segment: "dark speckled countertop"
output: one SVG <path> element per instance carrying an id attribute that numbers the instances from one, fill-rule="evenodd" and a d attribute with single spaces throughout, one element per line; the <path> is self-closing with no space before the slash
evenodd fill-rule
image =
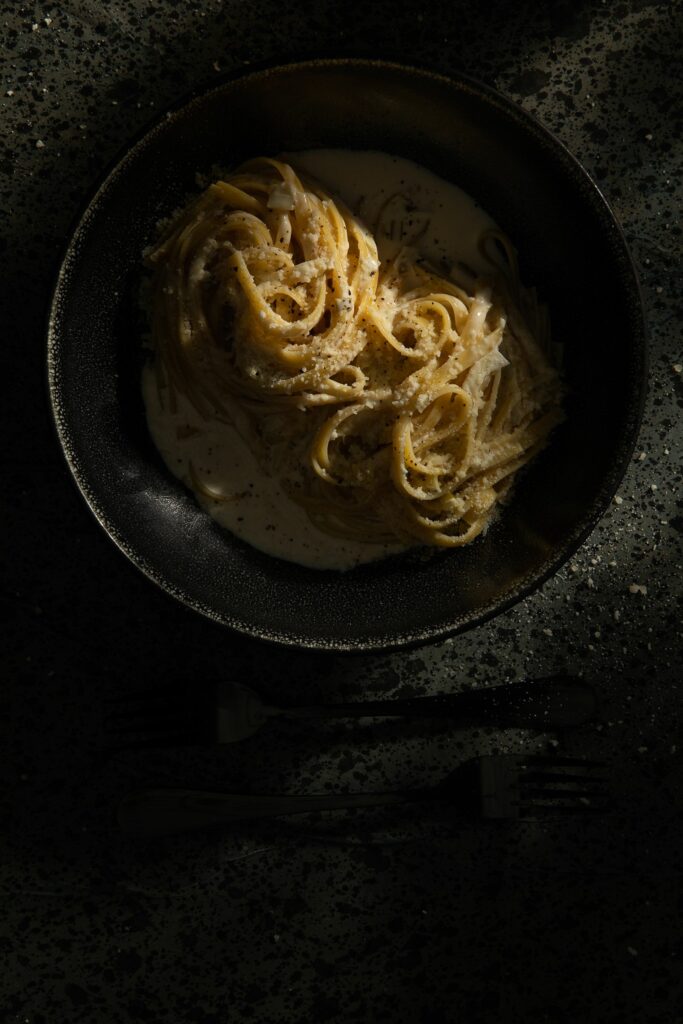
<path id="1" fill-rule="evenodd" d="M 576 1023 L 682 1024 L 680 689 L 683 525 L 682 458 L 681 236 L 683 8 L 680 3 L 466 3 L 276 3 L 64 0 L 57 4 L 3 5 L 0 164 L 2 207 L 3 422 L 1 715 L 3 799 L 0 1018 L 3 1024 L 318 1022 L 417 1024 Z M 497 87 L 550 127 L 594 175 L 622 223 L 640 274 L 651 339 L 651 378 L 639 445 L 615 503 L 571 563 L 524 603 L 458 639 L 407 653 L 363 658 L 269 649 L 231 635 L 174 603 L 128 565 L 95 523 L 71 482 L 52 432 L 44 390 L 44 309 L 69 226 L 104 168 L 137 131 L 183 93 L 250 64 L 320 51 L 399 58 L 443 71 L 459 68 Z M 558 749 L 609 758 L 614 763 L 617 812 L 611 818 L 540 826 L 455 828 L 428 816 L 252 826 L 221 834 L 137 843 L 118 835 L 111 818 L 114 798 L 144 783 L 307 790 L 417 785 L 435 780 L 461 759 L 484 750 Z M 602 721 L 564 737 L 414 725 L 277 727 L 233 749 L 103 756 L 103 711 L 110 697 L 149 680 L 210 679 L 234 673 L 282 700 L 412 694 L 547 674 L 561 668 L 595 680 L 603 700 Z"/>

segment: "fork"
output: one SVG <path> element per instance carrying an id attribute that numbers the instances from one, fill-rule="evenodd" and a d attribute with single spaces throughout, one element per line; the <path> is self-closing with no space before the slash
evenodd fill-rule
<path id="1" fill-rule="evenodd" d="M 240 820 L 302 814 L 310 812 L 416 803 L 444 802 L 463 819 L 519 821 L 605 812 L 608 808 L 604 763 L 580 758 L 555 756 L 485 755 L 465 762 L 434 787 L 406 791 L 299 795 L 269 795 L 228 793 L 181 789 L 148 789 L 126 796 L 118 806 L 118 822 L 123 832 L 140 836 L 159 836 L 223 825 Z"/>
<path id="2" fill-rule="evenodd" d="M 571 675 L 558 675 L 553 677 L 455 693 L 403 699 L 374 700 L 346 703 L 284 707 L 269 704 L 250 688 L 238 683 L 222 682 L 215 687 L 211 696 L 194 692 L 176 694 L 161 690 L 129 694 L 111 701 L 106 723 L 109 733 L 119 737 L 123 747 L 229 743 L 252 736 L 271 718 L 320 720 L 325 719 L 374 717 L 453 718 L 463 725 L 481 724 L 546 729 L 556 729 L 585 724 L 595 717 L 597 700 L 594 688 L 584 680 Z"/>

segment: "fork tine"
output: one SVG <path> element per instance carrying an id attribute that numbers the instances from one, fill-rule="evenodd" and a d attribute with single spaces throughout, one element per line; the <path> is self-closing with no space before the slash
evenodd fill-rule
<path id="1" fill-rule="evenodd" d="M 560 782 L 568 784 L 577 783 L 593 783 L 597 785 L 606 780 L 606 776 L 598 774 L 592 771 L 584 772 L 573 772 L 533 771 L 523 772 L 520 776 L 519 783 L 525 785 L 530 784 L 550 782 Z"/>
<path id="2" fill-rule="evenodd" d="M 135 732 L 146 731 L 155 733 L 173 730 L 180 731 L 187 728 L 191 723 L 188 717 L 183 718 L 181 714 L 162 713 L 152 714 L 137 713 L 131 711 L 124 714 L 106 716 L 105 725 L 108 732 L 115 733 Z"/>
<path id="3" fill-rule="evenodd" d="M 106 699 L 106 703 L 111 705 L 124 704 L 128 704 L 140 702 L 148 702 L 167 699 L 178 696 L 177 691 L 171 690 L 165 690 L 156 687 L 143 690 L 128 691 L 124 693 L 111 696 Z"/>
<path id="4" fill-rule="evenodd" d="M 126 708 L 105 716 L 106 721 L 124 723 L 129 722 L 133 724 L 137 722 L 165 722 L 176 721 L 180 722 L 194 716 L 183 714 L 183 708 L 165 708 L 161 706 L 148 708 Z"/>
<path id="5" fill-rule="evenodd" d="M 542 788 L 527 787 L 523 791 L 522 798 L 522 802 L 527 801 L 537 802 L 539 800 L 567 800 L 578 801 L 584 799 L 600 799 L 604 794 L 601 789 L 576 789 Z"/>
<path id="6" fill-rule="evenodd" d="M 610 809 L 611 803 L 607 790 L 608 778 L 603 770 L 609 766 L 602 761 L 567 755 L 532 755 L 511 755 L 503 760 L 483 758 L 485 769 L 482 779 L 486 801 L 485 817 L 511 818 L 515 817 L 519 820 L 549 819 L 559 817 L 603 814 Z"/>
<path id="7" fill-rule="evenodd" d="M 135 722 L 114 724 L 107 726 L 107 732 L 113 736 L 148 734 L 157 736 L 166 735 L 181 735 L 187 731 L 187 727 L 183 728 L 182 722 Z"/>
<path id="8" fill-rule="evenodd" d="M 607 768 L 607 763 L 602 761 L 573 756 L 563 755 L 530 755 L 528 756 L 519 756 L 517 760 L 519 767 L 523 768 L 529 766 L 565 767 L 589 768 Z"/>
<path id="9" fill-rule="evenodd" d="M 167 692 L 156 687 L 145 691 L 122 694 L 108 700 L 103 726 L 106 734 L 112 737 L 118 749 L 185 745 L 189 743 L 206 741 L 210 733 L 210 710 L 203 694 L 193 694 L 188 690 L 179 691 L 178 687 Z"/>
<path id="10" fill-rule="evenodd" d="M 191 702 L 181 694 L 163 694 L 129 695 L 107 701 L 111 714 L 120 714 L 143 713 L 146 709 L 152 711 L 159 709 L 174 708 L 180 710 L 186 709 Z"/>
<path id="11" fill-rule="evenodd" d="M 552 805 L 536 804 L 520 807 L 520 818 L 531 819 L 538 817 L 556 817 L 590 815 L 604 815 L 611 807 L 610 802 L 606 801 L 600 804 L 586 804 L 578 802 L 574 804 L 556 804 Z"/>

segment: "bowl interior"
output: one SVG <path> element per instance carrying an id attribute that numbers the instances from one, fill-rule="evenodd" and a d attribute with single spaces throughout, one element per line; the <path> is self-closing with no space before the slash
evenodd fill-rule
<path id="1" fill-rule="evenodd" d="M 49 375 L 54 412 L 62 444 L 77 482 L 102 525 L 130 558 L 164 588 L 205 614 L 252 635 L 303 646 L 351 649 L 397 646 L 438 638 L 480 621 L 523 596 L 563 562 L 593 527 L 618 485 L 636 438 L 645 384 L 645 343 L 638 287 L 623 238 L 600 194 L 568 153 L 533 120 L 489 90 L 462 78 L 453 80 L 381 63 L 330 61 L 272 69 L 226 83 L 172 113 L 131 149 L 100 188 L 76 230 L 56 286 L 49 331 Z M 196 190 L 195 175 L 216 165 L 231 166 L 250 156 L 319 147 L 377 149 L 411 158 L 469 191 L 510 236 L 519 249 L 523 282 L 535 285 L 550 308 L 554 337 L 564 348 L 567 421 L 518 485 L 512 502 L 487 533 L 468 547 L 422 560 L 408 555 L 341 574 L 309 570 L 262 555 L 218 528 L 165 468 L 147 436 L 139 387 L 141 322 L 136 306 L 143 248 L 155 237 L 156 223 Z"/>

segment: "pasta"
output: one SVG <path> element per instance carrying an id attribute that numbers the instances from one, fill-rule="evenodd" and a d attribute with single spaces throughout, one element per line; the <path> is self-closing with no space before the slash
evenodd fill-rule
<path id="1" fill-rule="evenodd" d="M 146 259 L 151 270 L 151 333 L 159 392 L 172 407 L 182 394 L 202 419 L 234 423 L 268 474 L 278 474 L 289 497 L 305 509 L 311 523 L 324 533 L 353 541 L 453 547 L 468 543 L 484 530 L 512 487 L 516 474 L 543 446 L 562 417 L 560 377 L 549 356 L 547 320 L 533 293 L 519 284 L 514 250 L 502 235 L 489 231 L 480 241 L 492 269 L 486 280 L 458 267 L 446 273 L 420 259 L 417 232 L 388 262 L 380 263 L 374 234 L 344 205 L 282 161 L 262 158 L 244 164 L 234 173 L 212 184 L 170 223 Z M 223 499 L 193 472 L 192 489 L 216 502 Z"/>

